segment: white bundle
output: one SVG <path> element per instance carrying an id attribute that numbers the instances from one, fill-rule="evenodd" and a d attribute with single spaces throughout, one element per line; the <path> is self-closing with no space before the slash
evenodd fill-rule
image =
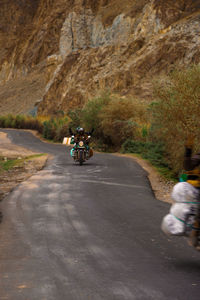
<path id="1" fill-rule="evenodd" d="M 170 214 L 171 214 L 176 217 L 176 218 L 185 221 L 189 213 L 191 213 L 192 209 L 194 206 L 194 204 L 180 203 L 176 203 L 172 205 L 170 209 Z"/>
<path id="2" fill-rule="evenodd" d="M 164 217 L 162 223 L 161 228 L 163 232 L 169 235 L 184 235 L 185 233 L 185 222 L 188 216 L 191 212 L 195 212 L 197 205 L 194 203 L 198 202 L 198 197 L 199 193 L 197 189 L 190 184 L 186 182 L 180 182 L 174 186 L 172 193 L 172 199 L 173 199 L 175 203 L 171 206 L 170 211 L 170 213 Z"/>
<path id="3" fill-rule="evenodd" d="M 199 192 L 198 191 L 195 187 L 190 184 L 186 182 L 178 182 L 173 188 L 171 196 L 174 201 L 174 202 L 178 203 L 189 202 L 194 202 L 198 201 L 198 196 Z"/>
<path id="4" fill-rule="evenodd" d="M 184 231 L 185 227 L 183 222 L 181 222 L 177 219 L 171 214 L 167 214 L 163 219 L 161 226 L 162 231 L 167 235 L 184 235 Z"/>

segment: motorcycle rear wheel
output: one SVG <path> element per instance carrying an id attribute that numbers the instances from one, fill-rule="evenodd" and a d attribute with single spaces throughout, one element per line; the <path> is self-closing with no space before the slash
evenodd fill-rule
<path id="1" fill-rule="evenodd" d="M 79 161 L 80 167 L 83 163 L 83 153 L 84 152 L 80 151 L 79 156 Z"/>

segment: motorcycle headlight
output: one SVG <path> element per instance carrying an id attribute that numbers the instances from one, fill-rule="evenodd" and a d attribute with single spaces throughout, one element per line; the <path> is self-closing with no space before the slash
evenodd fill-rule
<path id="1" fill-rule="evenodd" d="M 79 144 L 80 147 L 84 146 L 84 142 L 82 141 L 80 141 Z"/>

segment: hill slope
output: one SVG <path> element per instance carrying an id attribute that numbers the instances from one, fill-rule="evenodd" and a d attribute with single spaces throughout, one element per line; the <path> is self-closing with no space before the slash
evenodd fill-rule
<path id="1" fill-rule="evenodd" d="M 199 62 L 200 52 L 200 0 L 164 0 L 74 0 L 27 0 L 3 0 L 0 15 L 0 101 L 1 114 L 8 112 L 18 113 L 31 111 L 36 103 L 40 102 L 38 109 L 40 114 L 54 114 L 58 110 L 66 111 L 74 107 L 83 105 L 88 98 L 96 94 L 98 90 L 107 88 L 122 95 L 134 95 L 147 99 L 151 98 L 152 77 L 171 71 L 175 65 L 186 65 Z"/>

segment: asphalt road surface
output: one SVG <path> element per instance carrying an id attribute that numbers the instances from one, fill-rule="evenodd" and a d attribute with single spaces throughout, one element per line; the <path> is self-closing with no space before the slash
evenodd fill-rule
<path id="1" fill-rule="evenodd" d="M 53 154 L 54 158 L 44 169 L 16 188 L 0 205 L 4 216 L 0 229 L 2 233 L 0 260 L 0 300 L 6 299 L 13 300 L 136 300 L 176 300 L 200 300 L 200 254 L 188 245 L 184 238 L 168 238 L 160 231 L 160 226 L 163 216 L 168 212 L 170 205 L 155 199 L 148 181 L 146 172 L 131 158 L 118 157 L 110 154 L 101 154 L 95 153 L 94 157 L 82 166 L 75 165 L 69 154 L 69 148 L 65 146 L 44 143 L 28 132 L 8 130 L 8 136 L 15 144 L 22 145 L 32 150 Z"/>

